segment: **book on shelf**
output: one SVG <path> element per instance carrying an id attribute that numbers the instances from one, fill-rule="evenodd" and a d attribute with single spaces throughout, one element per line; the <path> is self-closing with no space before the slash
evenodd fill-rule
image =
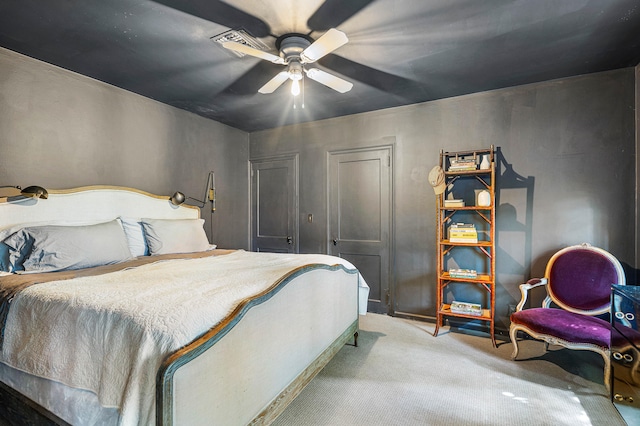
<path id="1" fill-rule="evenodd" d="M 477 169 L 477 167 L 474 162 L 474 164 L 464 165 L 453 165 L 449 166 L 448 171 L 472 171 Z"/>
<path id="2" fill-rule="evenodd" d="M 449 237 L 449 242 L 454 243 L 465 243 L 474 244 L 478 243 L 479 240 L 478 240 L 477 236 L 471 235 L 454 235 Z"/>
<path id="3" fill-rule="evenodd" d="M 477 271 L 472 269 L 465 269 L 453 268 L 448 271 L 451 278 L 472 278 L 474 279 L 477 278 Z"/>
<path id="4" fill-rule="evenodd" d="M 482 316 L 482 309 L 480 304 L 471 303 L 465 302 L 453 301 L 450 306 L 451 311 L 454 313 L 473 315 L 478 316 Z"/>
<path id="5" fill-rule="evenodd" d="M 469 237 L 450 237 L 448 242 L 455 243 L 463 243 L 474 244 L 478 243 L 478 239 L 477 238 Z"/>
<path id="6" fill-rule="evenodd" d="M 477 168 L 476 160 L 475 156 L 473 157 L 462 157 L 458 158 L 458 157 L 450 159 L 448 171 L 461 171 L 476 170 Z"/>
<path id="7" fill-rule="evenodd" d="M 471 164 L 476 164 L 477 162 L 477 158 L 474 154 L 474 156 L 458 156 L 450 158 L 449 161 L 450 165 Z"/>
<path id="8" fill-rule="evenodd" d="M 449 232 L 450 237 L 467 238 L 476 238 L 477 240 L 477 235 L 478 235 L 476 231 L 468 230 L 450 230 L 450 234 Z"/>
<path id="9" fill-rule="evenodd" d="M 471 230 L 475 232 L 476 229 L 475 224 L 468 224 L 460 222 L 458 222 L 450 225 L 450 230 Z"/>
<path id="10" fill-rule="evenodd" d="M 465 204 L 464 200 L 460 199 L 445 199 L 444 202 L 444 207 L 463 207 L 466 205 Z"/>
<path id="11" fill-rule="evenodd" d="M 466 243 L 478 243 L 478 237 L 477 230 L 473 224 L 455 223 L 457 224 L 452 224 L 449 228 L 449 242 Z"/>

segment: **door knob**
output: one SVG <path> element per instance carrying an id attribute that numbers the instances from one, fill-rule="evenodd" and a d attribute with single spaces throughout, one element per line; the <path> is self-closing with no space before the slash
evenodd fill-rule
<path id="1" fill-rule="evenodd" d="M 334 246 L 337 246 L 338 242 L 338 240 L 334 238 L 332 241 Z"/>
<path id="2" fill-rule="evenodd" d="M 287 244 L 291 245 L 292 243 L 292 238 L 291 236 L 287 236 Z"/>

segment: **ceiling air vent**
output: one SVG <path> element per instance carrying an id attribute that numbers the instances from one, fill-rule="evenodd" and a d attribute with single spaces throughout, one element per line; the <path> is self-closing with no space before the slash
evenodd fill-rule
<path id="1" fill-rule="evenodd" d="M 256 49 L 268 52 L 269 48 L 266 44 L 252 36 L 244 30 L 230 30 L 210 38 L 215 42 L 220 44 L 231 41 L 246 45 Z M 240 57 L 246 56 L 245 54 L 237 51 L 229 50 Z"/>

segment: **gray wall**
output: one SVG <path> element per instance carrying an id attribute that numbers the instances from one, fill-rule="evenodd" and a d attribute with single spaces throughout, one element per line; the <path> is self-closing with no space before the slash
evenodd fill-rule
<path id="1" fill-rule="evenodd" d="M 606 249 L 628 264 L 635 264 L 635 157 L 634 68 L 620 70 L 494 91 L 253 133 L 250 137 L 250 158 L 256 158 L 296 153 L 300 155 L 300 210 L 302 219 L 309 213 L 314 213 L 314 223 L 300 222 L 300 251 L 305 252 L 324 252 L 326 248 L 326 155 L 329 150 L 394 143 L 395 251 L 395 313 L 431 316 L 435 315 L 435 196 L 427 180 L 428 171 L 437 163 L 440 150 L 454 151 L 487 147 L 493 143 L 499 150 L 497 253 L 497 327 L 506 329 L 508 306 L 520 299 L 518 285 L 531 276 L 540 276 L 550 255 L 563 246 L 587 242 Z"/>
<path id="2" fill-rule="evenodd" d="M 176 189 L 201 200 L 209 170 L 215 170 L 218 194 L 217 209 L 213 221 L 213 241 L 223 247 L 246 248 L 248 239 L 247 222 L 248 213 L 247 176 L 248 134 L 244 132 L 68 71 L 0 48 L 0 185 L 38 185 L 56 189 L 98 184 L 129 186 L 157 194 L 171 195 Z M 208 209 L 203 209 L 202 217 L 210 221 Z M 208 222 L 204 228 L 210 233 Z"/>

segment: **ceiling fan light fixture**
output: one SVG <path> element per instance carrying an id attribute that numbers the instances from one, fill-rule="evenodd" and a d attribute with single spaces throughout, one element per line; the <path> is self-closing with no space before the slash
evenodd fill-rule
<path id="1" fill-rule="evenodd" d="M 291 89 L 291 93 L 294 97 L 299 95 L 301 90 L 300 89 L 300 81 L 303 77 L 303 68 L 301 63 L 298 60 L 294 59 L 289 61 L 289 66 L 288 73 L 289 77 L 292 81 Z"/>
<path id="2" fill-rule="evenodd" d="M 295 60 L 290 60 L 288 66 L 289 78 L 293 80 L 300 80 L 302 79 L 303 67 L 301 63 L 297 60 L 293 59 Z"/>
<path id="3" fill-rule="evenodd" d="M 299 95 L 300 93 L 300 80 L 298 79 L 293 79 L 291 87 L 291 93 L 294 97 Z"/>

